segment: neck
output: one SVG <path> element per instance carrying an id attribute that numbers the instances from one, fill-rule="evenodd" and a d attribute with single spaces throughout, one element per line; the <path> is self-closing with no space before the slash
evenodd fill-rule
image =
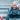
<path id="1" fill-rule="evenodd" d="M 12 8 L 15 9 L 17 8 Z"/>

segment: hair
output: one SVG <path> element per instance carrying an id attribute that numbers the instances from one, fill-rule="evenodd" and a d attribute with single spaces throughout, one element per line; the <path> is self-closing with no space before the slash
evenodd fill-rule
<path id="1" fill-rule="evenodd" d="M 16 2 L 12 2 L 12 6 L 11 4 L 12 7 L 14 3 L 15 4 L 17 5 L 17 3 Z"/>
<path id="2" fill-rule="evenodd" d="M 17 4 L 15 1 L 13 2 L 12 3 L 12 4 L 16 3 Z"/>

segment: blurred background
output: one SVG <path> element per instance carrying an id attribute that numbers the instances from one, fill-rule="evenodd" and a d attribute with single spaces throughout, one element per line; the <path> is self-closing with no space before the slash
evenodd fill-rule
<path id="1" fill-rule="evenodd" d="M 15 2 L 18 4 L 16 5 L 20 4 L 20 0 L 0 0 L 0 17 L 5 17 L 3 18 L 8 17 L 9 11 L 11 7 L 12 2 L 16 1 Z M 11 20 L 20 20 L 20 18 L 7 18 L 5 19 L 4 20 L 8 19 Z"/>

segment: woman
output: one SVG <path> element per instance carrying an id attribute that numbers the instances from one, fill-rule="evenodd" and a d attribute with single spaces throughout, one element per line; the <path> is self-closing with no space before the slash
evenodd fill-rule
<path id="1" fill-rule="evenodd" d="M 17 11 L 17 7 L 15 1 L 12 5 L 11 10 L 9 12 L 9 17 L 12 18 L 16 17 L 16 13 L 19 13 Z"/>

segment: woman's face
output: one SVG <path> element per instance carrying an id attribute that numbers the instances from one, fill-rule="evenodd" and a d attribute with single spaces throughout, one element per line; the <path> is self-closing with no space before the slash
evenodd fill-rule
<path id="1" fill-rule="evenodd" d="M 16 4 L 13 4 L 13 8 L 16 8 Z"/>

